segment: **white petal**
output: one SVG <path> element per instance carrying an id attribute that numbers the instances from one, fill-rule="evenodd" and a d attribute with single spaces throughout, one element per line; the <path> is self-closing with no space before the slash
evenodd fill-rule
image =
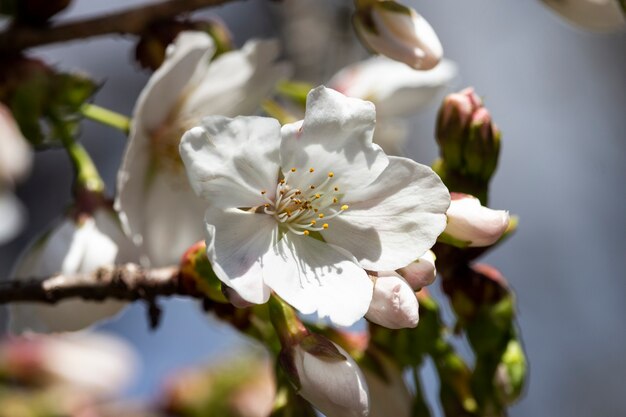
<path id="1" fill-rule="evenodd" d="M 167 50 L 167 57 L 161 66 L 154 72 L 138 99 L 133 116 L 133 124 L 137 124 L 148 132 L 158 128 L 165 120 L 177 103 L 183 90 L 197 70 L 199 63 L 206 61 L 213 55 L 215 49 L 213 41 L 208 34 L 201 32 L 181 32 Z"/>
<path id="2" fill-rule="evenodd" d="M 329 317 L 331 321 L 340 326 L 350 326 L 363 317 L 371 302 L 373 284 L 365 272 L 352 256 L 339 248 L 325 243 L 311 237 L 301 236 L 289 233 L 283 237 L 264 258 L 263 272 L 265 283 L 287 302 L 305 314 L 316 312 L 320 318 Z"/>
<path id="3" fill-rule="evenodd" d="M 118 211 L 126 232 L 133 238 L 136 243 L 141 243 L 144 230 L 144 214 L 147 188 L 149 187 L 154 169 L 153 162 L 154 153 L 151 135 L 163 125 L 179 101 L 183 90 L 203 61 L 207 62 L 214 50 L 213 40 L 205 33 L 197 32 L 182 32 L 168 49 L 166 60 L 152 76 L 138 98 L 134 111 L 133 120 L 127 146 L 117 179 L 117 192 L 115 206 Z"/>
<path id="4" fill-rule="evenodd" d="M 21 231 L 24 226 L 26 213 L 25 209 L 17 197 L 12 192 L 0 190 L 0 246 L 14 238 Z"/>
<path id="5" fill-rule="evenodd" d="M 388 155 L 402 156 L 404 153 L 404 147 L 406 143 L 409 130 L 407 122 L 405 120 L 398 118 L 382 118 L 378 117 L 376 129 L 374 136 L 374 140 L 384 151 Z"/>
<path id="6" fill-rule="evenodd" d="M 364 376 L 358 366 L 346 351 L 339 346 L 335 344 L 340 353 L 346 357 L 346 361 L 326 361 L 308 353 L 298 346 L 294 348 L 295 365 L 300 379 L 301 387 L 298 393 L 328 417 L 367 417 L 369 410 L 369 395 Z"/>
<path id="7" fill-rule="evenodd" d="M 265 266 L 263 257 L 270 249 L 276 239 L 277 227 L 274 217 L 264 214 L 260 214 L 234 209 L 223 210 L 212 207 L 207 210 L 205 217 L 207 237 L 207 254 L 217 277 L 234 290 L 245 300 L 252 303 L 260 304 L 267 301 L 270 293 L 269 288 L 263 283 L 263 277 Z"/>
<path id="8" fill-rule="evenodd" d="M 269 198 L 274 196 L 279 173 L 278 159 L 278 150 L 280 142 L 280 125 L 276 119 L 257 117 L 239 117 L 231 119 L 220 116 L 211 116 L 204 119 L 202 125 L 186 132 L 181 141 L 180 152 L 187 171 L 190 183 L 197 194 L 210 201 L 212 205 L 222 207 L 255 207 L 265 203 L 262 192 L 266 191 Z"/>
<path id="9" fill-rule="evenodd" d="M 19 279 L 42 278 L 59 273 L 68 275 L 93 272 L 97 268 L 136 260 L 138 254 L 121 230 L 111 211 L 97 211 L 93 218 L 88 218 L 78 225 L 72 220 L 66 219 L 26 251 L 20 260 L 13 276 Z M 10 305 L 10 327 L 13 332 L 20 333 L 29 330 L 40 332 L 74 331 L 87 327 L 101 320 L 115 315 L 124 307 L 125 303 L 113 300 L 97 302 L 69 299 L 52 306 L 41 304 L 19 303 Z"/>
<path id="10" fill-rule="evenodd" d="M 140 217 L 134 217 L 142 233 L 142 246 L 143 254 L 147 256 L 152 267 L 162 267 L 178 263 L 183 253 L 194 243 L 204 238 L 204 224 L 203 220 L 207 205 L 206 201 L 197 197 L 191 188 L 184 172 L 177 176 L 170 172 L 164 171 L 158 171 L 154 176 L 141 203 L 143 210 Z"/>
<path id="11" fill-rule="evenodd" d="M 369 184 L 376 179 L 388 164 L 387 158 L 379 146 L 372 143 L 375 120 L 375 110 L 373 104 L 369 102 L 346 97 L 334 90 L 319 86 L 308 94 L 306 112 L 303 122 L 284 126 L 282 131 L 283 137 L 280 151 L 281 167 L 286 170 L 295 167 L 301 169 L 293 175 L 290 174 L 290 183 L 302 186 L 322 182 L 330 171 L 335 174 L 335 182 L 341 187 L 360 188 Z M 315 168 L 315 174 L 309 174 L 309 168 Z"/>
<path id="12" fill-rule="evenodd" d="M 574 24 L 583 28 L 596 31 L 613 31 L 626 28 L 626 13 L 624 6 L 620 6 L 619 0 L 542 0 L 546 5 L 558 13 L 564 18 Z"/>
<path id="13" fill-rule="evenodd" d="M 262 100 L 272 92 L 276 84 L 280 80 L 288 77 L 290 70 L 289 65 L 284 62 L 276 62 L 280 52 L 280 43 L 275 40 L 250 40 L 239 50 L 230 51 L 216 58 L 207 68 L 200 78 L 191 82 L 187 89 L 186 97 L 180 110 L 181 117 L 189 119 L 198 119 L 207 115 L 216 114 L 230 117 L 253 114 L 259 107 Z"/>
<path id="14" fill-rule="evenodd" d="M 397 269 L 407 265 L 433 246 L 446 224 L 445 213 L 450 201 L 449 193 L 439 177 L 429 168 L 406 158 L 389 157 L 390 164 L 375 182 L 365 189 L 358 192 L 349 191 L 343 199 L 350 208 L 342 214 L 329 221 L 330 228 L 322 233 L 326 241 L 344 248 L 356 257 L 365 269 L 376 271 L 388 271 Z"/>
<path id="15" fill-rule="evenodd" d="M 414 328 L 417 326 L 419 318 L 419 305 L 415 293 L 410 286 L 401 276 L 394 272 L 380 273 L 375 282 L 372 301 L 365 317 L 369 320 L 380 325 L 391 329 Z"/>
<path id="16" fill-rule="evenodd" d="M 348 96 L 370 100 L 375 104 L 378 119 L 376 128 L 378 132 L 380 117 L 389 117 L 406 116 L 420 111 L 440 95 L 448 84 L 457 75 L 457 67 L 452 61 L 444 60 L 431 70 L 425 71 L 415 70 L 403 63 L 381 56 L 375 56 L 346 67 L 334 76 L 329 82 L 329 86 Z"/>

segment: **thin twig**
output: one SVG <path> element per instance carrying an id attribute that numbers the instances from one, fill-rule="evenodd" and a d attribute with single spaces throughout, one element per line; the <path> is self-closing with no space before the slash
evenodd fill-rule
<path id="1" fill-rule="evenodd" d="M 182 13 L 189 12 L 205 7 L 221 5 L 235 0 L 171 0 L 93 18 L 47 27 L 13 26 L 4 32 L 0 34 L 0 52 L 18 51 L 37 46 L 66 41 L 74 39 L 91 37 L 113 33 L 122 34 L 137 34 L 143 32 L 152 22 L 173 17 Z"/>
<path id="2" fill-rule="evenodd" d="M 176 267 L 170 267 L 154 269 L 145 269 L 135 264 L 126 264 L 113 267 L 104 267 L 90 274 L 58 275 L 42 279 L 23 279 L 0 283 L 0 304 L 16 302 L 39 302 L 53 304 L 64 299 L 77 297 L 86 300 L 94 300 L 115 299 L 129 301 L 134 301 L 140 299 L 150 302 L 159 296 L 183 295 L 192 297 L 201 298 L 198 294 L 189 291 L 180 280 L 180 270 Z"/>

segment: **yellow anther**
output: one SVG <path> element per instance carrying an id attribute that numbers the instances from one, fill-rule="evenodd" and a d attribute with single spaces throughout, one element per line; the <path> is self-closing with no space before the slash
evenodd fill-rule
<path id="1" fill-rule="evenodd" d="M 311 185 L 310 188 L 312 190 L 316 188 L 315 185 Z"/>
<path id="2" fill-rule="evenodd" d="M 270 206 L 271 205 L 267 203 L 265 204 L 264 205 L 265 208 L 269 208 Z"/>
<path id="3" fill-rule="evenodd" d="M 333 198 L 333 203 L 337 203 L 338 201 L 338 199 L 337 198 Z"/>
<path id="4" fill-rule="evenodd" d="M 342 211 L 344 211 L 348 209 L 350 207 L 347 205 L 342 205 L 341 208 Z"/>
<path id="5" fill-rule="evenodd" d="M 315 198 L 319 199 L 320 197 L 321 199 L 321 194 L 317 193 L 315 194 Z"/>
<path id="6" fill-rule="evenodd" d="M 321 219 L 322 218 L 324 218 L 324 214 L 322 213 L 321 213 L 317 216 Z"/>
<path id="7" fill-rule="evenodd" d="M 316 225 L 316 220 L 311 220 L 310 224 L 312 225 Z"/>
<path id="8" fill-rule="evenodd" d="M 315 170 L 312 166 L 309 170 L 310 173 L 313 173 Z"/>
<path id="9" fill-rule="evenodd" d="M 261 192 L 262 195 L 265 195 L 266 193 L 265 189 L 264 191 L 263 189 Z"/>
<path id="10" fill-rule="evenodd" d="M 310 232 L 308 230 L 304 230 L 303 233 L 305 236 L 308 236 Z"/>
<path id="11" fill-rule="evenodd" d="M 278 182 L 281 184 L 285 184 L 285 179 L 282 179 Z"/>
<path id="12" fill-rule="evenodd" d="M 316 208 L 314 208 L 314 212 L 317 213 L 318 211 L 318 209 Z"/>
<path id="13" fill-rule="evenodd" d="M 333 176 L 334 178 L 334 174 L 332 171 L 328 173 L 328 177 L 332 178 Z"/>
<path id="14" fill-rule="evenodd" d="M 324 228 L 322 229 L 328 229 L 329 225 L 326 223 L 324 223 L 322 227 Z"/>
<path id="15" fill-rule="evenodd" d="M 287 217 L 291 217 L 292 214 L 291 211 L 287 210 L 286 211 Z"/>
<path id="16" fill-rule="evenodd" d="M 296 172 L 297 170 L 294 166 L 292 169 L 291 167 L 291 172 Z"/>
<path id="17" fill-rule="evenodd" d="M 334 187 L 334 191 L 337 192 L 339 191 L 339 187 Z"/>

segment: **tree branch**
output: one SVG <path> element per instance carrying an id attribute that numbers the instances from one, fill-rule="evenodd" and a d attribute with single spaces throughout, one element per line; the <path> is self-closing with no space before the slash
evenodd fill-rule
<path id="1" fill-rule="evenodd" d="M 64 299 L 77 297 L 86 300 L 94 300 L 115 299 L 129 301 L 141 299 L 153 302 L 156 297 L 161 296 L 183 295 L 202 299 L 202 295 L 186 287 L 180 278 L 180 272 L 178 267 L 169 267 L 154 269 L 145 269 L 135 264 L 126 264 L 113 267 L 103 267 L 92 273 L 71 275 L 56 275 L 48 278 L 40 279 L 17 280 L 0 283 L 0 304 L 15 302 L 39 302 L 53 304 Z"/>
<path id="2" fill-rule="evenodd" d="M 47 27 L 13 26 L 0 34 L 0 52 L 17 51 L 36 46 L 113 33 L 122 34 L 139 34 L 152 23 L 159 20 L 173 17 L 184 12 L 190 12 L 204 7 L 220 5 L 235 0 L 170 0 L 159 3 L 148 5 L 103 16 Z"/>

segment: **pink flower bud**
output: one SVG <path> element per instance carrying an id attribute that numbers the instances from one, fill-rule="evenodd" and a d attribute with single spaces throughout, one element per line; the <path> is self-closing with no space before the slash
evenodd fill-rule
<path id="1" fill-rule="evenodd" d="M 428 22 L 413 9 L 399 4 L 394 1 L 374 1 L 360 7 L 356 13 L 353 20 L 355 28 L 363 43 L 374 51 L 395 60 L 403 62 L 415 69 L 426 70 L 434 68 L 439 62 L 443 55 L 443 48 L 435 32 Z"/>
<path id="2" fill-rule="evenodd" d="M 404 278 L 395 272 L 381 272 L 375 279 L 373 295 L 369 309 L 365 316 L 369 320 L 380 325 L 391 329 L 410 328 L 416 327 L 419 320 L 419 306 L 417 298 L 414 291 Z"/>
<path id="3" fill-rule="evenodd" d="M 405 267 L 398 270 L 397 271 L 408 283 L 414 291 L 419 291 L 420 289 L 433 283 L 436 277 L 435 256 L 433 252 L 429 250 L 423 255 L 415 261 Z"/>
<path id="4" fill-rule="evenodd" d="M 459 193 L 451 193 L 451 203 L 447 213 L 448 223 L 444 233 L 454 239 L 465 243 L 471 247 L 475 247 L 488 246 L 494 243 L 500 238 L 507 228 L 509 223 L 509 215 L 508 211 L 500 210 L 493 210 L 481 205 L 478 199 L 470 195 Z"/>

